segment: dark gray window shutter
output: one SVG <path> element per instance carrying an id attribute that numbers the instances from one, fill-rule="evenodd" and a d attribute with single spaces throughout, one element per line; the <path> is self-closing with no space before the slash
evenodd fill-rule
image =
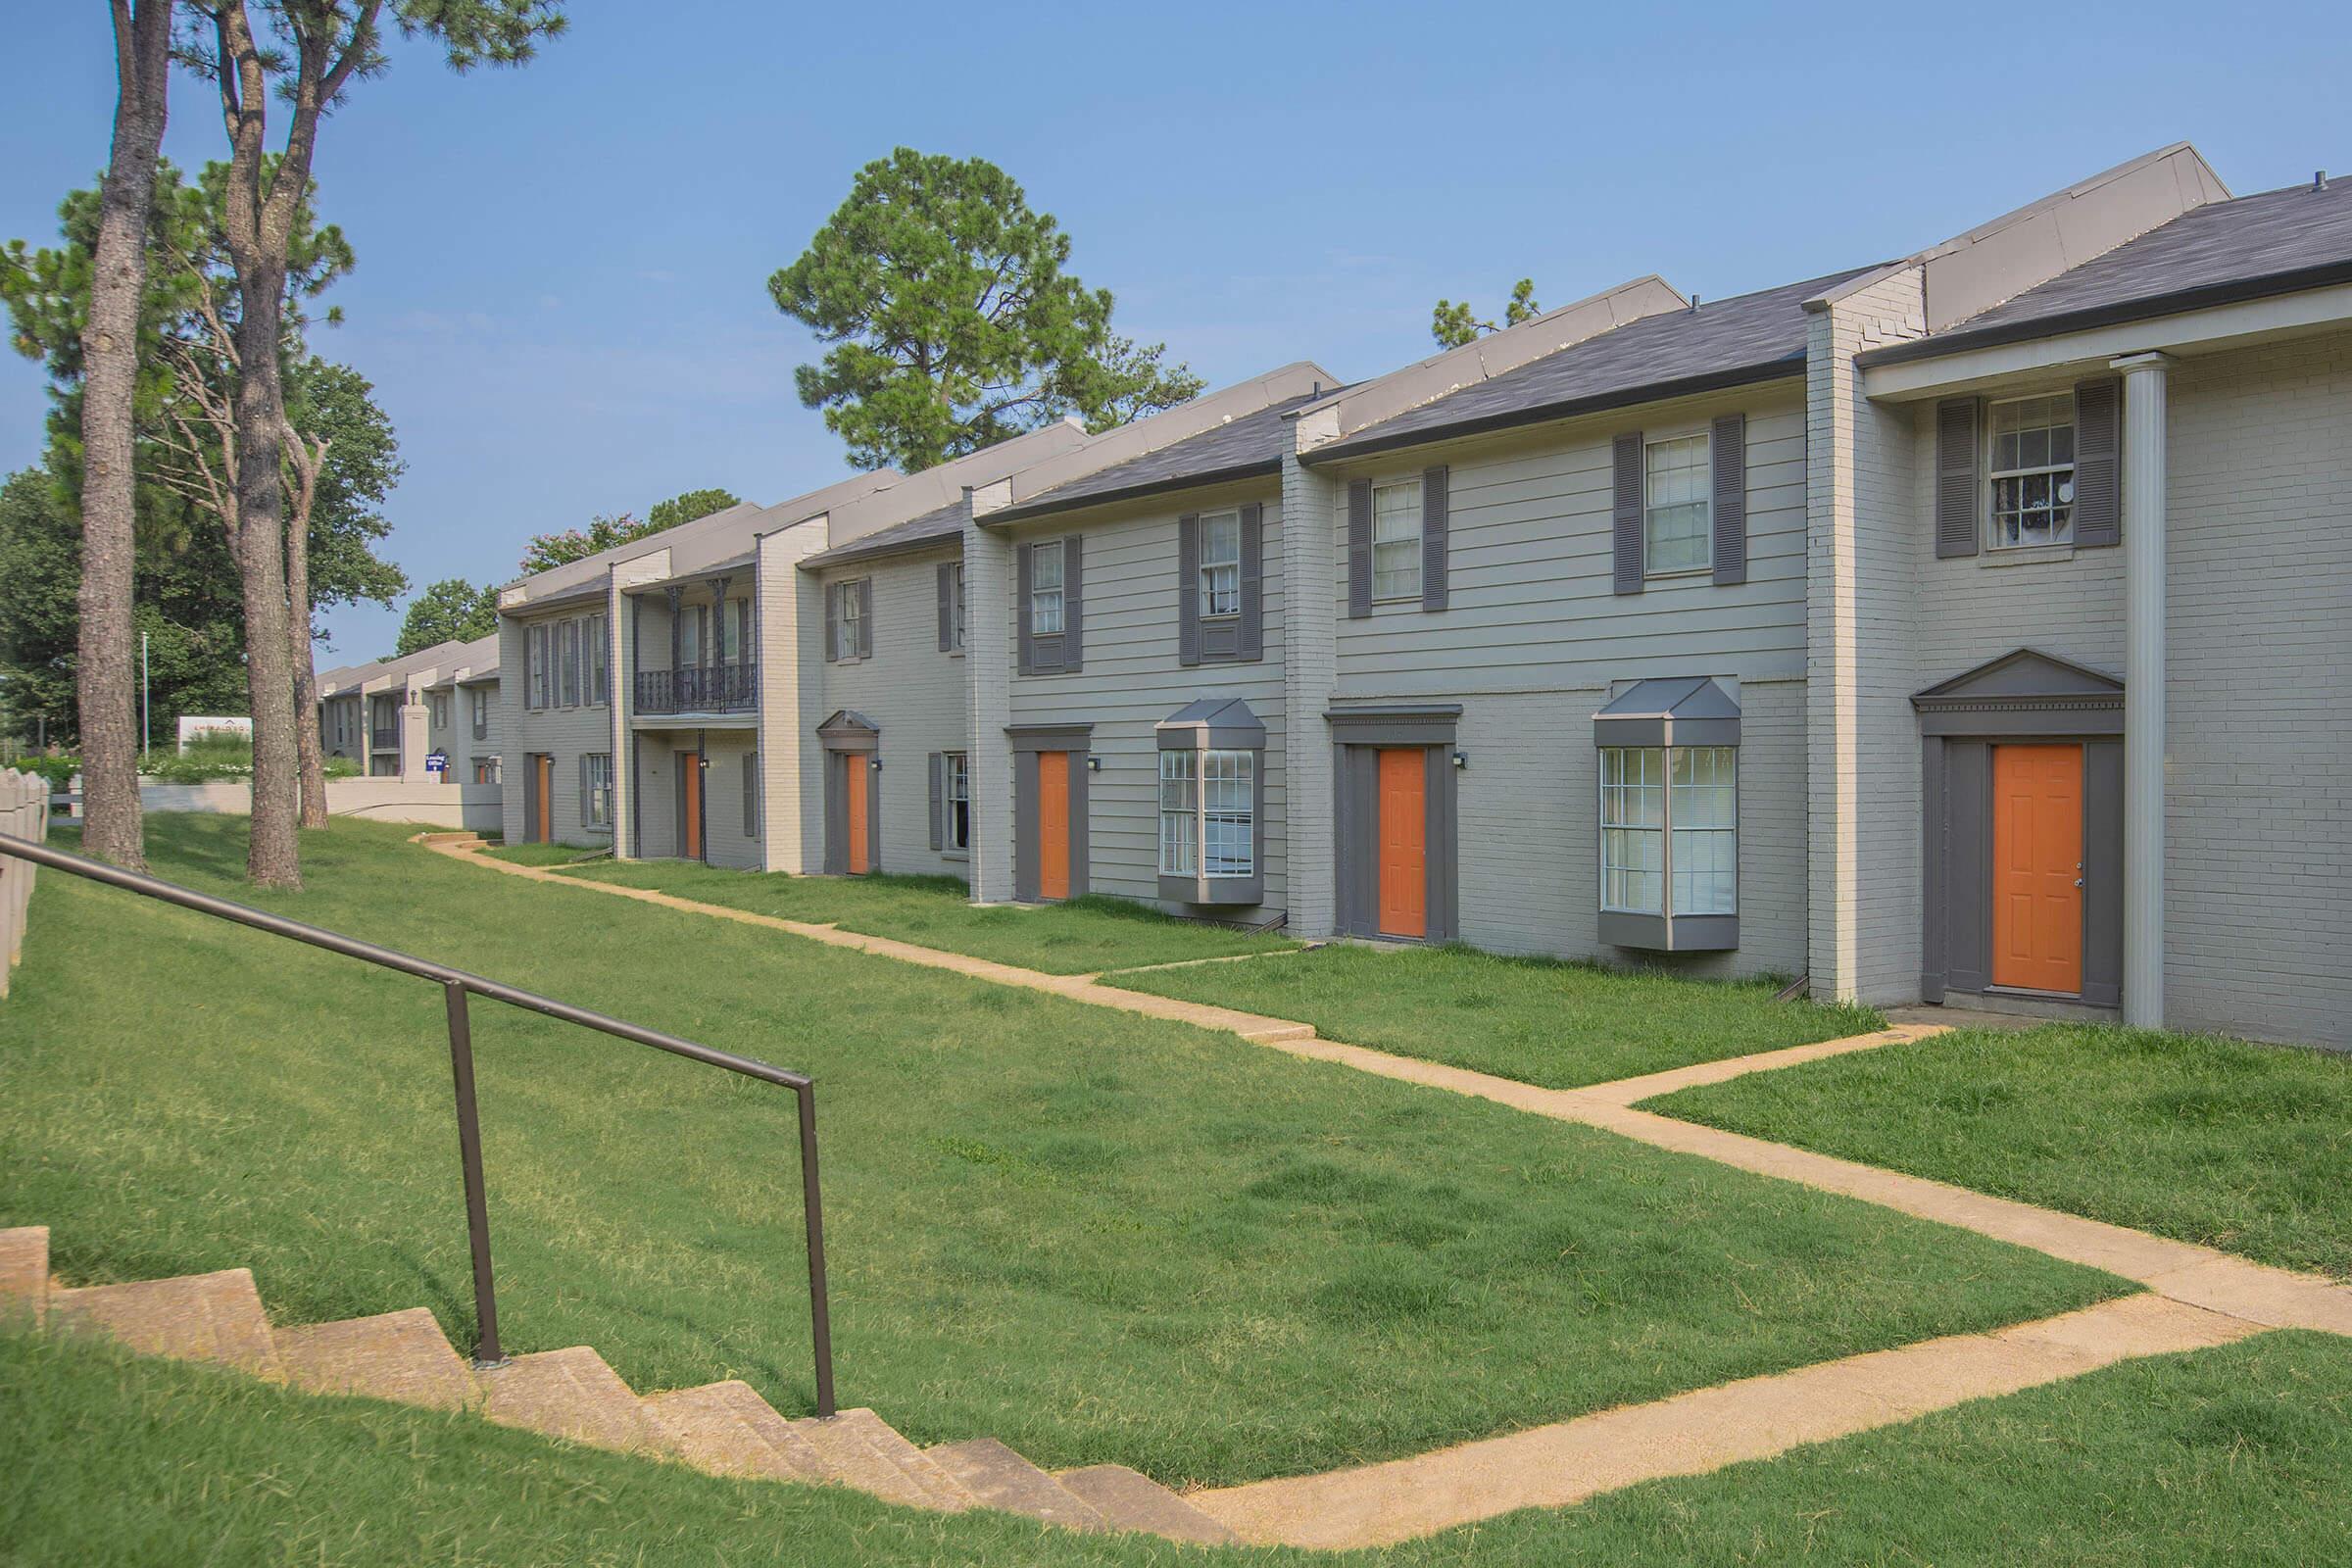
<path id="1" fill-rule="evenodd" d="M 1348 496 L 1348 613 L 1350 618 L 1364 618 L 1371 614 L 1372 591 L 1371 536 L 1372 532 L 1372 486 L 1368 478 L 1349 481 Z"/>
<path id="2" fill-rule="evenodd" d="M 1643 437 L 1639 431 L 1616 436 L 1613 446 L 1613 592 L 1622 595 L 1642 592 L 1644 583 L 1643 501 L 1644 497 Z"/>
<path id="3" fill-rule="evenodd" d="M 840 583 L 834 583 L 825 585 L 824 649 L 824 662 L 831 662 L 837 661 Z"/>
<path id="4" fill-rule="evenodd" d="M 1200 662 L 1200 551 L 1199 514 L 1187 513 L 1178 517 L 1179 598 L 1179 662 L 1181 665 L 1197 665 Z"/>
<path id="5" fill-rule="evenodd" d="M 859 581 L 857 586 L 859 598 L 858 642 L 857 653 L 859 658 L 870 657 L 873 651 L 874 619 L 873 580 L 869 577 Z"/>
<path id="6" fill-rule="evenodd" d="M 940 563 L 936 568 L 937 632 L 937 651 L 952 652 L 954 645 L 953 595 L 954 563 Z"/>
<path id="7" fill-rule="evenodd" d="M 1745 582 L 1747 571 L 1746 503 L 1747 471 L 1743 414 L 1732 414 L 1713 420 L 1711 448 L 1712 476 L 1713 581 L 1720 586 Z"/>
<path id="8" fill-rule="evenodd" d="M 931 753 L 928 761 L 929 814 L 929 846 L 934 852 L 944 848 L 945 773 L 945 755 L 940 753 Z"/>
<path id="9" fill-rule="evenodd" d="M 1240 575 L 1241 597 L 1241 619 L 1238 657 L 1245 661 L 1259 660 L 1263 652 L 1262 570 L 1263 506 L 1255 502 L 1243 505 L 1240 515 L 1241 551 Z"/>
<path id="10" fill-rule="evenodd" d="M 758 762 L 759 753 L 755 751 L 744 754 L 742 769 L 742 790 L 745 836 L 756 840 L 760 837 L 758 799 L 760 785 Z"/>
<path id="11" fill-rule="evenodd" d="M 1422 608 L 1426 611 L 1444 611 L 1448 603 L 1449 468 L 1441 465 L 1425 470 L 1423 478 L 1422 534 Z"/>
<path id="12" fill-rule="evenodd" d="M 2113 378 L 2082 382 L 2075 387 L 2077 426 L 2076 494 L 2073 517 L 2075 543 L 2086 547 L 2114 546 L 2121 543 L 2121 385 Z"/>
<path id="13" fill-rule="evenodd" d="M 1083 536 L 1071 534 L 1064 539 L 1064 599 L 1065 609 L 1060 668 L 1069 672 L 1077 672 L 1082 668 L 1084 616 L 1083 602 Z"/>
<path id="14" fill-rule="evenodd" d="M 1035 668 L 1032 594 L 1033 569 L 1032 545 L 1023 542 L 1016 548 L 1017 607 L 1017 673 L 1024 675 L 1034 674 Z"/>
<path id="15" fill-rule="evenodd" d="M 1940 401 L 1936 413 L 1936 555 L 1940 558 L 1974 557 L 1979 553 L 1981 535 L 1979 478 L 1978 401 L 1972 397 Z"/>

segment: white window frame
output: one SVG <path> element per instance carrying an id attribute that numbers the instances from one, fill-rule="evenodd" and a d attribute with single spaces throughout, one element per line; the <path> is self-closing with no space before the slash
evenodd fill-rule
<path id="1" fill-rule="evenodd" d="M 549 707 L 548 651 L 550 625 L 544 622 L 529 626 L 526 637 L 526 706 L 535 710 L 544 710 Z"/>
<path id="2" fill-rule="evenodd" d="M 965 575 L 963 562 L 957 561 L 951 564 L 952 590 L 952 651 L 960 652 L 965 648 L 966 623 Z"/>
<path id="3" fill-rule="evenodd" d="M 943 753 L 945 821 L 943 825 L 943 849 L 948 852 L 968 852 L 970 845 L 970 781 L 968 754 L 960 752 Z"/>
<path id="4" fill-rule="evenodd" d="M 1066 620 L 1066 547 L 1062 539 L 1037 541 L 1031 547 L 1030 619 L 1032 636 L 1055 636 L 1064 632 Z M 1050 587 L 1044 582 L 1044 566 L 1051 560 L 1054 579 Z"/>
<path id="5" fill-rule="evenodd" d="M 857 661 L 859 657 L 863 597 L 860 589 L 865 578 L 844 580 L 834 585 L 837 598 L 834 619 L 835 636 L 834 661 L 838 662 Z"/>
<path id="6" fill-rule="evenodd" d="M 1599 906 L 1603 912 L 1672 917 L 1704 915 L 1737 916 L 1739 909 L 1739 747 L 1733 746 L 1599 747 L 1597 770 Z M 1701 838 L 1727 843 L 1730 865 L 1729 906 L 1681 907 L 1683 902 L 1699 903 L 1693 898 L 1677 900 L 1678 858 L 1691 858 Z M 1676 801 L 1679 793 L 1687 810 L 1701 788 L 1729 788 L 1731 825 L 1677 826 Z M 1612 897 L 1612 873 L 1656 878 L 1657 900 L 1654 906 Z M 1626 758 L 1655 759 L 1655 770 L 1628 784 L 1622 771 Z M 1654 859 L 1647 864 L 1623 852 L 1637 836 L 1654 849 Z M 1637 803 L 1654 790 L 1654 821 L 1647 810 L 1626 812 L 1627 790 L 1642 792 L 1629 799 Z M 1728 781 L 1698 779 L 1701 759 L 1710 770 L 1728 770 Z M 1677 761 L 1688 763 L 1688 779 L 1677 782 Z"/>
<path id="7" fill-rule="evenodd" d="M 1243 527 L 1241 511 L 1237 508 L 1200 514 L 1197 522 L 1200 555 L 1197 590 L 1200 619 L 1234 619 L 1242 613 L 1242 588 Z M 1210 543 L 1215 527 L 1229 523 L 1231 528 L 1231 555 L 1212 558 Z"/>
<path id="8" fill-rule="evenodd" d="M 583 829 L 608 832 L 612 827 L 613 775 L 612 755 L 605 753 L 586 753 L 584 760 L 589 774 L 583 800 Z"/>
<path id="9" fill-rule="evenodd" d="M 1208 880 L 1244 880 L 1256 876 L 1258 802 L 1257 754 L 1251 749 L 1168 747 L 1158 753 L 1159 874 L 1194 878 L 1204 871 Z M 1211 804 L 1212 786 L 1238 786 L 1244 804 Z M 1238 830 L 1239 855 L 1233 852 Z"/>
<path id="10" fill-rule="evenodd" d="M 1423 599 L 1424 477 L 1418 475 L 1372 483 L 1369 551 L 1373 603 L 1418 603 Z M 1382 536 L 1382 498 L 1391 495 L 1403 495 L 1409 502 L 1413 525 L 1411 533 Z M 1410 575 L 1410 587 L 1394 582 L 1387 592 L 1382 587 L 1384 550 L 1394 560 L 1400 555 L 1408 564 L 1385 568 L 1390 576 L 1400 579 L 1407 571 Z"/>
<path id="11" fill-rule="evenodd" d="M 427 692 L 429 722 L 436 729 L 447 729 L 450 725 L 450 694 L 441 692 Z"/>
<path id="12" fill-rule="evenodd" d="M 1645 577 L 1675 577 L 1713 572 L 1712 549 L 1714 528 L 1712 482 L 1712 434 L 1702 427 L 1644 437 L 1642 457 L 1642 558 Z M 1699 450 L 1699 497 L 1695 503 L 1686 501 L 1671 504 L 1678 509 L 1693 505 L 1699 507 L 1701 519 L 1698 537 L 1704 551 L 1701 561 L 1667 566 L 1657 565 L 1658 552 L 1652 519 L 1666 508 L 1653 497 L 1652 454 L 1664 447 L 1693 445 Z"/>
<path id="13" fill-rule="evenodd" d="M 610 651 L 607 616 L 601 612 L 586 616 L 582 630 L 585 697 L 590 706 L 607 706 L 610 701 Z"/>
<path id="14" fill-rule="evenodd" d="M 489 711 L 487 687 L 476 686 L 470 689 L 470 709 L 469 717 L 473 727 L 487 729 Z"/>
<path id="15" fill-rule="evenodd" d="M 1991 401 L 1985 407 L 1984 431 L 1985 479 L 1981 508 L 1987 551 L 2004 551 L 2071 548 L 2075 540 L 2074 516 L 2080 455 L 2079 410 L 2072 389 Z M 2064 463 L 2047 462 L 2004 468 L 1998 466 L 2000 411 L 2031 403 L 2066 403 L 2069 457 Z M 2061 508 L 2066 512 L 2063 533 L 2054 522 L 2048 538 L 2023 538 L 2023 519 L 2029 511 L 2022 505 L 2022 491 L 2027 481 L 2043 476 L 2050 481 L 2050 514 L 2054 520 Z M 2001 480 L 2016 479 L 2021 486 L 2020 539 L 2004 540 L 1998 498 Z M 2050 424 L 2032 427 L 2054 430 L 2061 426 Z"/>

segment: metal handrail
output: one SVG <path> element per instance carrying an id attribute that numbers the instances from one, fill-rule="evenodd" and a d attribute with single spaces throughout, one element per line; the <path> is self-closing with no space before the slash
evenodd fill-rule
<path id="1" fill-rule="evenodd" d="M 498 1334 L 468 1013 L 468 995 L 482 997 L 789 1089 L 797 1102 L 818 1415 L 830 1418 L 836 1411 L 819 1185 L 813 1083 L 809 1076 L 630 1023 L 445 965 L 30 841 L 0 836 L 0 853 L 437 983 L 445 995 L 479 1333 L 474 1359 L 478 1367 L 504 1364 Z"/>

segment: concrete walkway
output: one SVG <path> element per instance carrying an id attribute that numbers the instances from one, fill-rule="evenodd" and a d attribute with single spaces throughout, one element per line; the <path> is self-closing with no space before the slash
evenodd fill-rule
<path id="1" fill-rule="evenodd" d="M 1218 1029 L 1295 1055 L 1476 1098 L 1863 1200 L 2132 1279 L 2151 1293 L 1994 1333 L 1931 1341 L 1708 1389 L 1382 1464 L 1199 1493 L 1188 1499 L 1249 1542 L 1333 1548 L 1382 1545 L 1529 1506 L 1560 1506 L 1642 1481 L 1690 1474 L 1914 1418 L 1929 1411 L 2080 1375 L 2126 1358 L 2215 1347 L 2276 1327 L 2352 1334 L 2352 1288 L 2186 1243 L 1645 1112 L 1637 1103 L 1677 1089 L 1949 1033 L 1950 1023 L 1904 1021 L 1883 1031 L 1713 1061 L 1574 1090 L 1545 1089 L 1481 1072 L 1318 1038 L 1311 1025 L 1122 990 L 1093 975 L 1055 976 L 896 941 L 564 875 L 478 856 L 475 846 L 433 842 L 429 847 L 506 872 L 731 920 L 1081 1002 Z"/>

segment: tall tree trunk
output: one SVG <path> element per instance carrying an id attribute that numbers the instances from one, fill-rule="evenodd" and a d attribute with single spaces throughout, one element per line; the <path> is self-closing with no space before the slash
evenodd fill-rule
<path id="1" fill-rule="evenodd" d="M 323 455 L 323 442 L 315 454 L 298 434 L 287 431 L 288 458 L 295 471 L 294 506 L 285 530 L 289 650 L 293 673 L 296 734 L 300 796 L 300 825 L 307 829 L 324 829 L 328 824 L 322 742 L 318 711 L 309 570 L 310 519 L 315 497 L 318 463 Z"/>
<path id="2" fill-rule="evenodd" d="M 134 412 L 139 321 L 146 278 L 146 238 L 160 146 L 166 125 L 171 0 L 115 0 L 111 7 L 117 54 L 119 94 L 94 256 L 89 315 L 83 332 L 84 377 L 81 414 L 83 524 L 76 681 L 85 814 L 83 845 L 88 853 L 127 867 L 144 869 L 133 659 Z"/>
<path id="3" fill-rule="evenodd" d="M 234 552 L 241 575 L 254 748 L 248 876 L 256 885 L 292 888 L 301 886 L 298 830 L 301 810 L 283 483 L 280 468 L 285 418 L 279 356 L 284 270 L 265 255 L 250 271 L 239 257 L 240 280 L 237 503 L 239 521 Z"/>

